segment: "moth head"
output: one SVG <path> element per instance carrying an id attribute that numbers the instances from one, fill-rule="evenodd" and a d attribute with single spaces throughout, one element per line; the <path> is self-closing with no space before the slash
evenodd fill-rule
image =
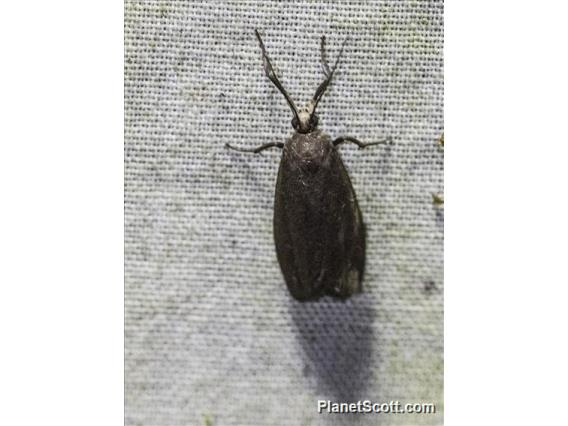
<path id="1" fill-rule="evenodd" d="M 315 113 L 315 105 L 312 99 L 306 106 L 299 109 L 292 120 L 292 127 L 299 133 L 309 133 L 313 131 L 317 128 L 318 122 L 318 117 Z"/>

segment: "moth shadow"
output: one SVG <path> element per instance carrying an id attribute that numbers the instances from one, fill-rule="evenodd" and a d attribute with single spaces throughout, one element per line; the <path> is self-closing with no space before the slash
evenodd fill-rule
<path id="1" fill-rule="evenodd" d="M 297 329 L 297 336 L 306 356 L 303 374 L 308 378 L 315 377 L 318 390 L 326 399 L 339 402 L 349 402 L 368 399 L 369 395 L 365 395 L 371 376 L 371 369 L 373 358 L 372 350 L 375 339 L 372 326 L 375 313 L 371 300 L 363 293 L 352 297 L 344 302 L 326 297 L 316 302 L 301 303 L 293 300 L 290 306 L 290 312 Z"/>
<path id="2" fill-rule="evenodd" d="M 443 206 L 434 206 L 433 209 L 434 209 L 435 219 L 436 226 L 437 226 L 443 230 L 444 228 L 444 210 Z"/>

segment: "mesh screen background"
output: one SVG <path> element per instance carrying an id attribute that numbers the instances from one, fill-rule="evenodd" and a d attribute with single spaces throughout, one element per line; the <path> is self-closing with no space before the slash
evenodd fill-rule
<path id="1" fill-rule="evenodd" d="M 436 143 L 443 131 L 443 1 L 322 2 L 254 2 L 125 1 L 125 413 L 127 425 L 203 425 L 442 424 L 443 403 L 443 207 L 433 205 L 432 193 L 443 192 L 443 151 Z M 276 258 L 272 230 L 274 188 L 281 151 L 275 148 L 258 155 L 228 151 L 224 146 L 227 142 L 247 148 L 291 136 L 291 114 L 284 99 L 265 76 L 253 28 L 259 29 L 280 79 L 298 105 L 307 102 L 323 78 L 319 62 L 319 37 L 326 34 L 328 57 L 334 62 L 344 38 L 350 37 L 333 82 L 318 107 L 321 128 L 333 137 L 348 135 L 367 142 L 391 135 L 395 145 L 360 149 L 348 143 L 339 149 L 351 177 L 367 228 L 367 256 L 363 293 L 343 303 L 327 299 L 301 305 L 288 295 Z M 351 415 L 317 414 L 317 399 L 345 402 L 369 399 L 374 402 L 435 402 L 436 415 L 382 414 Z"/>

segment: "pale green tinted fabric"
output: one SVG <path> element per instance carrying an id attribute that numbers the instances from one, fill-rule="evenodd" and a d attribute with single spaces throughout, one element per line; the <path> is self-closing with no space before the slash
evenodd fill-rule
<path id="1" fill-rule="evenodd" d="M 443 5 L 441 1 L 342 2 L 243 2 L 127 1 L 125 7 L 125 358 L 126 425 L 234 425 L 441 424 L 443 408 L 443 207 L 433 205 L 432 194 L 443 192 L 443 150 L 435 143 L 443 131 Z M 359 150 L 353 144 L 340 147 L 341 153 L 354 185 L 367 228 L 367 264 L 362 294 L 343 303 L 325 299 L 317 303 L 300 304 L 289 297 L 276 258 L 272 233 L 273 197 L 280 152 L 277 148 L 256 156 L 226 150 L 225 143 L 252 147 L 290 137 L 292 116 L 283 97 L 265 77 L 254 29 L 259 28 L 282 81 L 298 105 L 308 101 L 323 78 L 319 62 L 319 37 L 326 34 L 330 60 L 335 60 L 344 39 L 349 38 L 334 82 L 318 107 L 321 128 L 334 137 L 349 135 L 367 142 L 391 135 L 396 144 Z M 435 402 L 436 415 L 334 415 L 317 413 L 317 399 L 345 402 L 368 399 L 374 402 Z"/>

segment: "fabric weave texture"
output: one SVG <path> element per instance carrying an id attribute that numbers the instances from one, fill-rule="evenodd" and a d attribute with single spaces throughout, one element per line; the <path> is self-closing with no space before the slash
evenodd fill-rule
<path id="1" fill-rule="evenodd" d="M 443 132 L 443 1 L 286 1 L 125 1 L 125 413 L 127 425 L 398 425 L 443 424 L 443 207 L 433 202 L 432 193 L 443 193 L 443 149 L 437 142 Z M 251 148 L 272 141 L 284 142 L 292 134 L 291 113 L 284 99 L 264 74 L 255 28 L 259 29 L 280 79 L 298 106 L 311 98 L 322 79 L 318 40 L 325 34 L 329 60 L 334 61 L 344 40 L 348 39 L 334 80 L 318 107 L 319 127 L 332 137 L 353 136 L 366 143 L 392 135 L 395 144 L 361 149 L 346 143 L 340 150 L 357 195 L 367 230 L 367 259 L 362 293 L 344 302 L 326 298 L 314 303 L 298 303 L 289 295 L 276 259 L 272 230 L 274 190 L 281 151 L 275 148 L 257 155 L 226 150 L 225 143 Z M 436 414 L 318 414 L 318 399 L 345 402 L 363 400 L 435 403 Z"/>

